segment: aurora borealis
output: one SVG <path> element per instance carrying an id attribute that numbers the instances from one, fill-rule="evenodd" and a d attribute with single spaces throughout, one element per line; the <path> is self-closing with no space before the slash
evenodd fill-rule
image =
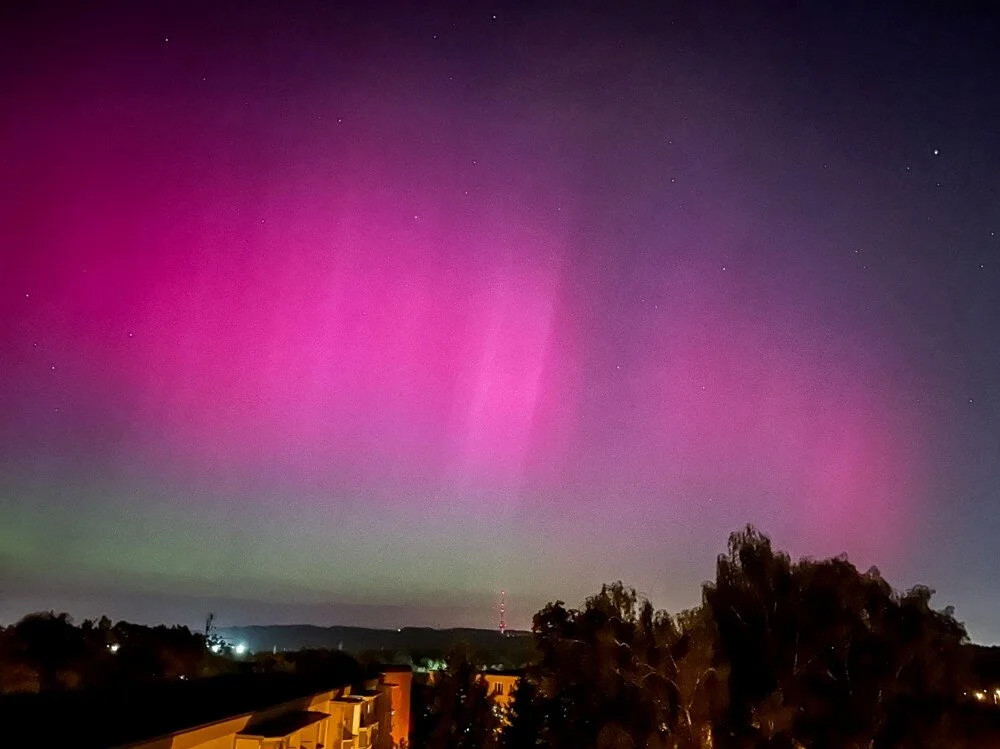
<path id="1" fill-rule="evenodd" d="M 996 382 L 1000 381 L 1000 109 L 996 14 L 927 3 L 820 3 L 754 10 L 702 3 L 549 5 L 499 4 L 175 3 L 13 4 L 0 14 L 0 465 L 0 616 L 7 621 L 35 608 L 192 623 L 211 609 L 227 624 L 289 622 L 492 626 L 496 593 L 509 590 L 512 625 L 524 627 L 548 599 L 575 600 L 620 577 L 672 611 L 695 604 L 729 532 L 751 521 L 796 555 L 847 554 L 861 569 L 876 564 L 895 586 L 929 583 L 980 641 L 1000 639 L 995 573 L 1000 443 Z"/>

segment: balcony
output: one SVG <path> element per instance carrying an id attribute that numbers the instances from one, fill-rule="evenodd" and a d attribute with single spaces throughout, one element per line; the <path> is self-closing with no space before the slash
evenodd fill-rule
<path id="1" fill-rule="evenodd" d="M 375 726 L 369 726 L 360 728 L 357 738 L 358 738 L 358 749 L 368 749 L 374 745 L 374 740 L 377 727 L 377 723 Z"/>

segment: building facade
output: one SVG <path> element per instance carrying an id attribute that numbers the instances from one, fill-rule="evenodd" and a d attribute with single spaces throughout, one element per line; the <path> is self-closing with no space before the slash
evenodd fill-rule
<path id="1" fill-rule="evenodd" d="M 511 700 L 517 683 L 521 675 L 521 671 L 483 671 L 480 676 L 486 681 L 488 693 L 493 699 L 498 708 L 505 711 Z"/>
<path id="2" fill-rule="evenodd" d="M 409 709 L 412 674 L 392 670 L 357 691 L 348 686 L 311 694 L 261 709 L 235 715 L 203 725 L 187 727 L 158 737 L 121 746 L 120 749 L 396 749 L 409 740 Z"/>

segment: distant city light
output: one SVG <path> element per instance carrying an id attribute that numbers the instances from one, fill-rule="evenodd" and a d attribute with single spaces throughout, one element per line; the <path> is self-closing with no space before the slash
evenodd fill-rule
<path id="1" fill-rule="evenodd" d="M 116 653 L 118 652 L 120 648 L 120 644 L 116 643 L 113 643 L 108 646 L 109 651 L 112 653 Z"/>
<path id="2" fill-rule="evenodd" d="M 234 651 L 236 655 L 242 655 L 246 652 L 247 648 L 246 644 L 240 643 L 235 646 Z"/>
<path id="3" fill-rule="evenodd" d="M 221 650 L 221 646 L 219 643 L 215 643 L 211 645 L 210 650 L 214 653 L 219 653 Z"/>

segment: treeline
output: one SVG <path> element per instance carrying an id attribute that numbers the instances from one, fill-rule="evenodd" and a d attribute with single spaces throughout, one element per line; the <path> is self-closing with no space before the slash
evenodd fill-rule
<path id="1" fill-rule="evenodd" d="M 471 662 L 458 652 L 434 684 L 418 694 L 413 749 L 522 749 L 526 747 L 620 749 L 670 749 L 693 747 L 914 747 L 985 745 L 986 732 L 998 729 L 995 718 L 975 710 L 967 633 L 950 608 L 939 611 L 931 607 L 932 591 L 922 585 L 901 593 L 892 589 L 875 568 L 861 573 L 843 557 L 793 562 L 753 527 L 731 535 L 727 552 L 718 557 L 715 580 L 704 585 L 702 606 L 673 616 L 658 610 L 623 583 L 608 584 L 576 610 L 557 600 L 536 614 L 532 627 L 540 660 L 525 671 L 508 709 L 501 714 Z"/>
<path id="2" fill-rule="evenodd" d="M 233 659 L 230 648 L 217 646 L 214 652 L 205 636 L 184 626 L 147 626 L 121 621 L 114 623 L 106 617 L 75 624 L 67 613 L 42 612 L 28 615 L 13 625 L 0 629 L 0 694 L 36 693 L 88 688 L 125 687 L 160 681 L 182 680 L 241 673 L 293 673 L 313 676 L 329 673 L 355 682 L 365 677 L 365 669 L 349 654 L 328 650 L 306 650 L 281 654 L 261 653 Z"/>
<path id="3" fill-rule="evenodd" d="M 435 670 L 445 658 L 453 644 L 461 641 L 470 647 L 476 662 L 506 669 L 519 668 L 536 659 L 531 632 L 508 631 L 504 637 L 495 629 L 478 629 L 466 628 L 436 629 L 420 627 L 403 627 L 399 629 L 380 629 L 340 626 L 325 627 L 308 625 L 258 625 L 242 627 L 220 627 L 216 632 L 227 641 L 246 643 L 249 650 L 261 652 L 292 652 L 304 649 L 329 649 L 347 652 L 365 662 L 402 665 L 411 665 L 416 669 Z"/>
<path id="4" fill-rule="evenodd" d="M 449 644 L 435 647 L 406 647 L 373 649 L 362 651 L 357 656 L 362 663 L 373 664 L 406 665 L 418 671 L 435 671 L 444 668 L 456 644 L 468 655 L 469 660 L 486 668 L 498 670 L 513 670 L 523 668 L 539 659 L 534 644 L 534 639 L 530 633 L 516 632 L 502 636 L 496 631 L 454 630 L 446 632 L 450 637 Z"/>
<path id="5" fill-rule="evenodd" d="M 191 632 L 187 627 L 145 626 L 121 621 L 113 624 L 106 616 L 76 625 L 67 613 L 42 612 L 30 614 L 13 625 L 0 629 L 0 694 L 36 692 L 137 683 L 151 680 L 189 678 L 228 671 L 229 661 L 207 650 L 204 636 Z"/>

